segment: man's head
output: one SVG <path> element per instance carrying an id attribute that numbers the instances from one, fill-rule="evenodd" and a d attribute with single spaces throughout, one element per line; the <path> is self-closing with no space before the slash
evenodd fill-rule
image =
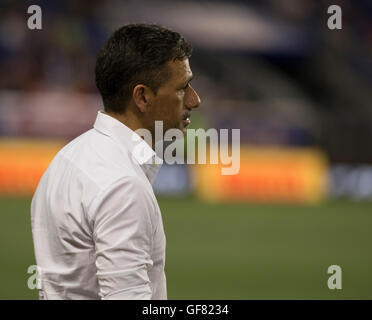
<path id="1" fill-rule="evenodd" d="M 96 85 L 101 94 L 106 112 L 115 115 L 128 115 L 139 119 L 143 127 L 153 132 L 155 120 L 163 120 L 164 129 L 177 128 L 184 131 L 189 122 L 187 118 L 193 108 L 197 107 L 200 103 L 200 99 L 194 90 L 189 84 L 192 76 L 188 58 L 192 55 L 192 48 L 180 34 L 157 25 L 137 24 L 131 24 L 122 27 L 113 33 L 99 53 L 96 65 Z"/>

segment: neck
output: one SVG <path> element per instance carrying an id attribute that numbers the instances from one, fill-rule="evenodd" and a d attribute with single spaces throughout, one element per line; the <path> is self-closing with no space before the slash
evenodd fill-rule
<path id="1" fill-rule="evenodd" d="M 109 112 L 104 111 L 103 113 L 112 117 L 119 121 L 129 128 L 134 131 L 135 131 L 139 129 L 147 128 L 146 127 L 142 121 L 138 117 L 134 115 L 130 112 L 129 111 L 123 114 L 120 114 Z M 152 138 L 152 149 L 155 150 L 155 144 Z"/>

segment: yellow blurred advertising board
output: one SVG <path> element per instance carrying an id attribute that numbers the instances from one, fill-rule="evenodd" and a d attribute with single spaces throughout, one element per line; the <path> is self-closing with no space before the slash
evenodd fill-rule
<path id="1" fill-rule="evenodd" d="M 36 189 L 38 182 L 54 157 L 66 142 L 60 141 L 32 140 L 6 139 L 0 139 L 0 193 L 8 195 L 32 195 Z"/>
<path id="2" fill-rule="evenodd" d="M 206 164 L 192 165 L 192 171 L 195 184 L 195 194 L 204 200 L 216 202 L 222 201 L 253 202 L 317 203 L 322 201 L 327 194 L 328 182 L 328 165 L 326 157 L 320 150 L 312 148 L 298 148 L 258 147 L 242 146 L 240 152 L 240 169 L 237 175 L 221 175 L 221 169 L 226 166 L 219 164 Z M 36 189 L 38 182 L 54 157 L 61 148 L 65 145 L 66 141 L 44 140 L 38 140 L 0 139 L 0 194 L 11 195 L 32 195 Z"/>
<path id="3" fill-rule="evenodd" d="M 221 175 L 221 168 L 225 166 L 218 164 L 193 165 L 193 174 L 196 187 L 196 194 L 202 199 L 214 202 L 226 201 L 251 202 L 316 203 L 320 202 L 326 197 L 328 186 L 328 165 L 326 156 L 320 150 L 313 148 L 264 147 L 258 147 L 242 146 L 240 154 L 240 169 L 237 175 Z"/>

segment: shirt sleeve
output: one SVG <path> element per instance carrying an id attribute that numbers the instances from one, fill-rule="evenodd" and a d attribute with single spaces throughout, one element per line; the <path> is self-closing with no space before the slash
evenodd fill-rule
<path id="1" fill-rule="evenodd" d="M 102 299 L 128 300 L 133 299 L 151 299 L 152 295 L 151 283 L 148 274 L 153 264 L 150 253 L 152 248 L 153 228 L 152 220 L 154 209 L 153 201 L 149 192 L 142 181 L 137 177 L 126 177 L 120 179 L 111 186 L 96 200 L 93 221 L 93 236 L 96 248 L 96 262 L 98 283 L 100 290 L 99 294 Z"/>

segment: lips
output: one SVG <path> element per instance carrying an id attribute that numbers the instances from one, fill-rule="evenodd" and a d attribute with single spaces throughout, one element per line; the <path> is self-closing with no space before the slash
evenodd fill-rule
<path id="1" fill-rule="evenodd" d="M 190 118 L 191 114 L 190 113 L 186 113 L 183 117 L 183 121 L 185 126 L 188 126 L 191 122 Z"/>
<path id="2" fill-rule="evenodd" d="M 183 117 L 183 120 L 189 119 L 191 115 L 190 113 L 185 113 Z"/>

